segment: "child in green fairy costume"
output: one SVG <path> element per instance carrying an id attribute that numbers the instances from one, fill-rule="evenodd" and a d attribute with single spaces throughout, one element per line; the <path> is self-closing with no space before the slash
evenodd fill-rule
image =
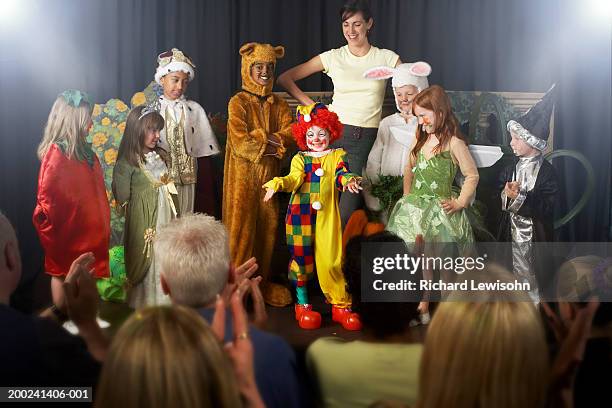
<path id="1" fill-rule="evenodd" d="M 395 233 L 408 243 L 414 243 L 418 235 L 422 235 L 427 247 L 440 249 L 445 244 L 456 243 L 460 253 L 474 241 L 473 232 L 465 210 L 472 203 L 479 177 L 476 165 L 469 151 L 466 141 L 459 128 L 458 122 L 453 113 L 448 96 L 440 86 L 434 85 L 419 93 L 415 98 L 413 104 L 413 111 L 418 121 L 416 136 L 410 150 L 407 167 L 404 172 L 404 195 L 398 202 L 391 213 L 387 229 Z M 458 168 L 466 178 L 459 193 L 454 192 L 452 187 Z M 419 308 L 422 314 L 427 313 L 427 302 L 421 302 Z M 431 252 L 425 255 L 439 255 Z"/>

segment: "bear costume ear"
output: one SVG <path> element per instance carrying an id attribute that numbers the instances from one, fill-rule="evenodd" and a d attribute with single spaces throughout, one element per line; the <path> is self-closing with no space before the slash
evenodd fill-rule
<path id="1" fill-rule="evenodd" d="M 284 57 L 285 51 L 283 46 L 275 46 L 277 47 L 273 47 L 276 57 L 277 58 L 279 59 Z"/>
<path id="2" fill-rule="evenodd" d="M 410 71 L 413 75 L 422 77 L 423 76 L 427 76 L 431 73 L 432 69 L 430 65 L 427 63 L 422 61 L 418 61 L 418 62 L 413 63 L 411 67 L 410 66 Z"/>
<path id="3" fill-rule="evenodd" d="M 249 55 L 254 51 L 256 44 L 251 42 L 252 43 L 247 43 L 242 46 L 239 51 L 240 55 L 246 56 L 244 55 Z"/>
<path id="4" fill-rule="evenodd" d="M 395 72 L 395 68 L 384 66 L 378 66 L 367 70 L 363 73 L 364 78 L 371 79 L 380 80 L 387 79 L 393 77 Z"/>

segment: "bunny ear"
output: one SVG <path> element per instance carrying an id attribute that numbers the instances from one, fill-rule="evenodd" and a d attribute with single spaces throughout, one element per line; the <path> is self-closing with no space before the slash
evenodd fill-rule
<path id="1" fill-rule="evenodd" d="M 363 75 L 365 77 L 363 78 L 380 80 L 391 78 L 395 72 L 395 68 L 384 66 L 379 66 L 366 70 Z"/>
<path id="2" fill-rule="evenodd" d="M 428 63 L 421 61 L 417 61 L 419 62 L 415 62 L 410 68 L 410 71 L 413 75 L 418 76 L 427 76 L 431 73 L 432 69 L 430 65 Z"/>

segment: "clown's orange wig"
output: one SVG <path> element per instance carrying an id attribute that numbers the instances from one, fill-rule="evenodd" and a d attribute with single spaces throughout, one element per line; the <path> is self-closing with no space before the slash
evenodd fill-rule
<path id="1" fill-rule="evenodd" d="M 308 150 L 306 142 L 306 134 L 309 128 L 316 126 L 327 130 L 330 135 L 330 144 L 341 137 L 343 129 L 343 125 L 339 120 L 337 114 L 328 110 L 324 105 L 316 104 L 313 108 L 309 116 L 311 120 L 307 122 L 304 120 L 305 116 L 298 113 L 298 120 L 292 126 L 292 132 L 297 144 L 301 150 Z"/>

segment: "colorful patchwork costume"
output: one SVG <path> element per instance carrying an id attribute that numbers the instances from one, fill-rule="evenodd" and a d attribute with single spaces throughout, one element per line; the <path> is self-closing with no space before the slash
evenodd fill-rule
<path id="1" fill-rule="evenodd" d="M 296 287 L 298 302 L 296 306 L 296 317 L 299 321 L 300 308 L 311 309 L 308 299 L 306 284 L 311 278 L 316 268 L 320 286 L 328 302 L 332 304 L 334 316 L 340 314 L 339 310 L 347 311 L 351 304 L 351 297 L 346 291 L 346 283 L 341 269 L 342 257 L 342 234 L 339 207 L 339 192 L 344 190 L 349 183 L 361 178 L 350 172 L 346 158 L 346 152 L 342 149 L 329 149 L 321 151 L 300 151 L 292 159 L 290 173 L 284 177 L 276 177 L 265 184 L 263 188 L 292 193 L 286 217 L 286 235 L 291 258 L 288 269 L 290 279 Z M 303 149 L 303 142 L 299 138 L 299 127 L 312 118 L 313 126 L 324 128 L 322 124 L 316 123 L 316 116 L 322 112 L 337 120 L 337 116 L 319 104 L 306 107 L 298 107 L 298 123 L 294 125 L 293 132 L 298 144 Z M 338 120 L 337 125 L 338 131 L 336 138 L 341 134 L 342 125 Z M 332 141 L 335 134 L 332 130 Z M 302 136 L 306 133 L 304 128 Z"/>

